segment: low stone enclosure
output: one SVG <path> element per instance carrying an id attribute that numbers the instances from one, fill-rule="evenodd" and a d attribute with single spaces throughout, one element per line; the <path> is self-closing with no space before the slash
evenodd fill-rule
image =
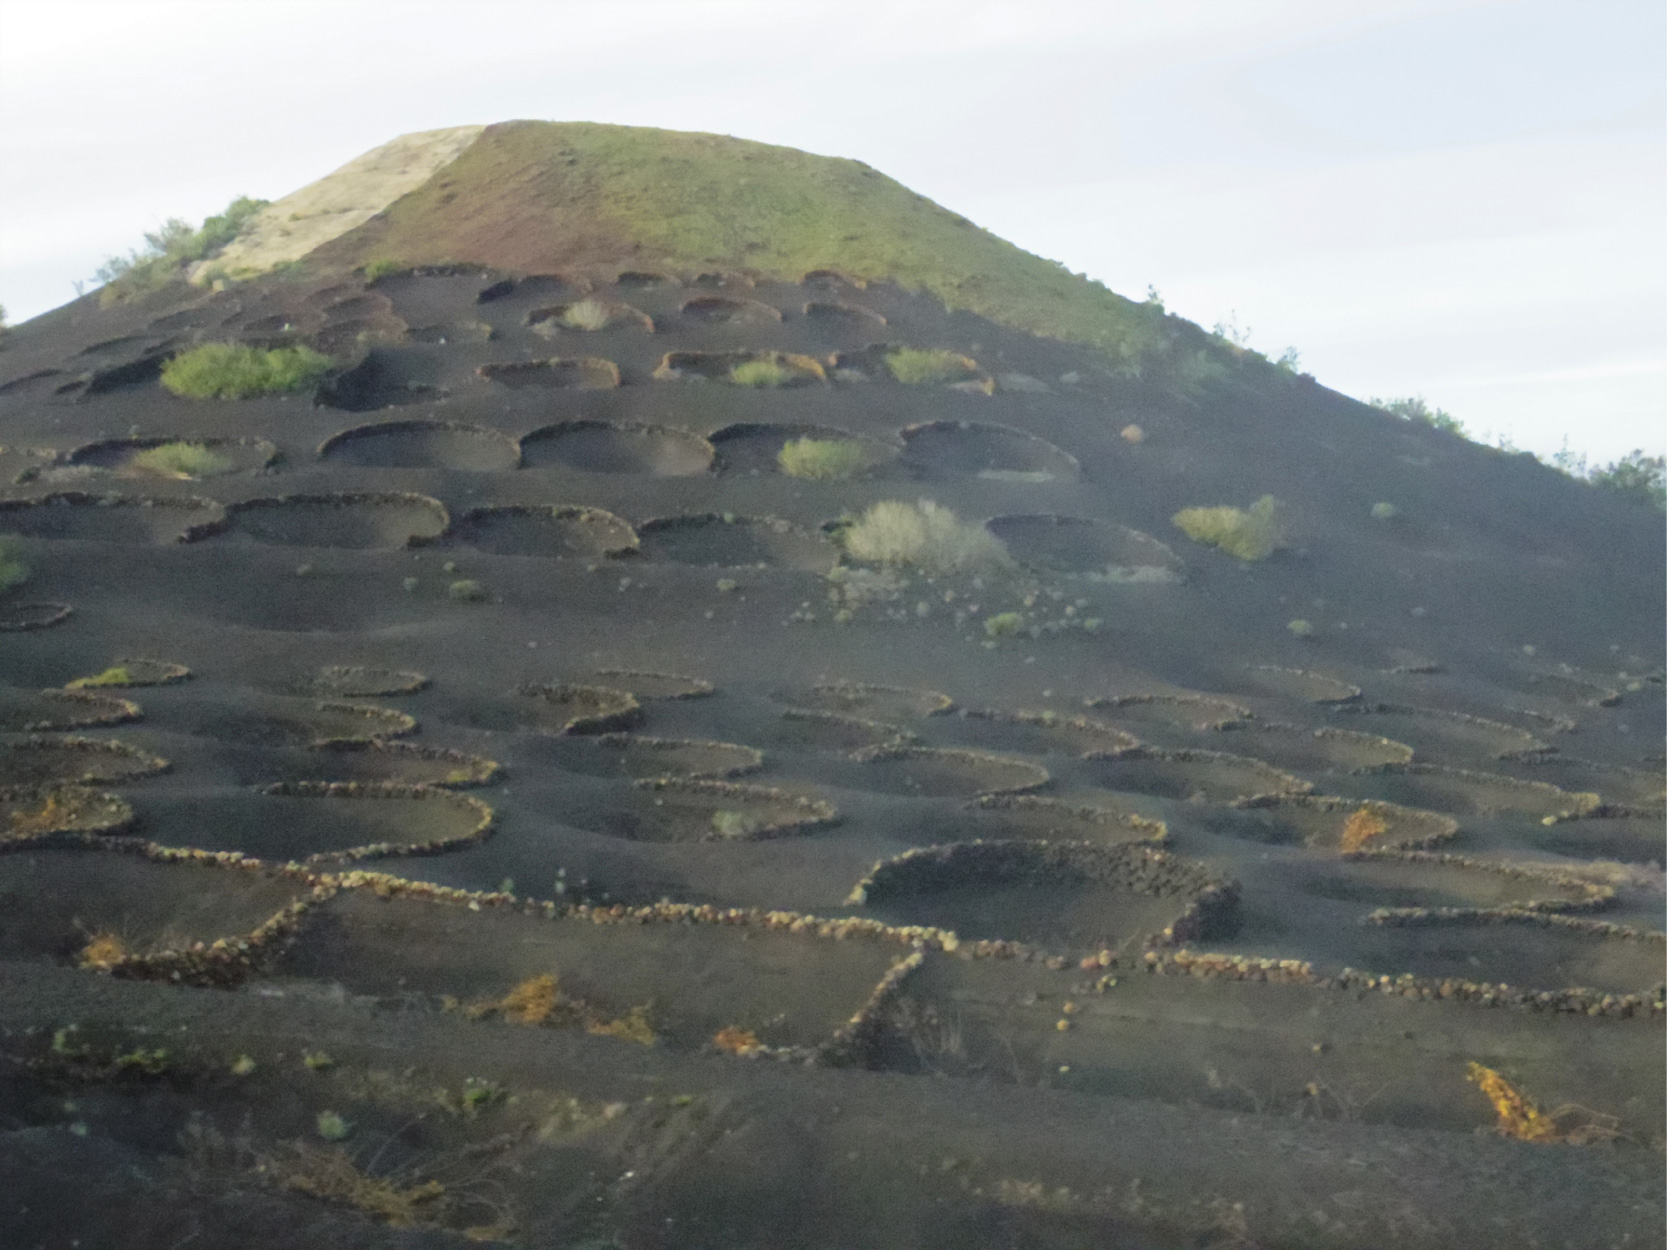
<path id="1" fill-rule="evenodd" d="M 184 478 L 258 472 L 269 468 L 278 456 L 275 444 L 263 438 L 237 438 L 169 436 L 161 437 L 152 436 L 102 440 L 76 447 L 62 458 L 65 465 L 105 471 L 118 476 L 141 478 L 145 477 Z M 171 472 L 166 468 L 152 463 L 158 457 L 145 455 L 178 444 L 208 452 L 214 463 L 204 471 L 195 473 Z"/>
<path id="2" fill-rule="evenodd" d="M 480 378 L 511 388 L 578 389 L 582 390 L 613 389 L 622 385 L 618 365 L 606 359 L 588 356 L 576 358 L 554 357 L 542 360 L 485 363 L 477 367 L 476 373 Z"/>
<path id="3" fill-rule="evenodd" d="M 1154 941 L 1167 945 L 1229 937 L 1238 926 L 1239 884 L 1211 873 L 1203 864 L 1148 845 L 1034 841 L 972 841 L 915 849 L 876 864 L 854 888 L 847 903 L 864 907 L 904 895 L 928 893 L 959 886 L 1015 886 L 1039 888 L 1069 884 L 1094 884 L 1134 893 L 1186 898 L 1186 910 Z"/>
<path id="4" fill-rule="evenodd" d="M 558 466 L 590 473 L 633 474 L 661 477 L 693 476 L 708 472 L 714 457 L 714 446 L 705 438 L 671 427 L 639 423 L 616 423 L 593 420 L 576 420 L 545 426 L 526 435 L 520 442 L 521 455 L 528 467 Z"/>
<path id="5" fill-rule="evenodd" d="M 711 568 L 759 568 L 776 567 L 826 573 L 838 560 L 838 551 L 826 538 L 778 517 L 707 513 L 651 519 L 638 527 L 644 558 Z"/>
<path id="6" fill-rule="evenodd" d="M 457 514 L 442 541 L 449 545 L 467 547 L 497 555 L 594 560 L 633 555 L 639 550 L 639 535 L 627 522 L 611 513 L 595 508 L 531 505 L 494 505 L 467 509 Z"/>
<path id="7" fill-rule="evenodd" d="M 481 427 L 439 420 L 403 420 L 368 424 L 344 430 L 323 441 L 318 450 L 319 458 L 360 467 L 449 469 L 476 472 L 500 472 L 520 467 L 521 453 L 515 440 L 495 431 Z"/>
<path id="8" fill-rule="evenodd" d="M 33 539 L 94 541 L 115 543 L 160 544 L 189 542 L 216 532 L 225 524 L 227 510 L 214 500 L 195 498 L 179 499 L 79 492 L 57 492 L 33 498 L 0 500 L 0 530 Z"/>
<path id="9" fill-rule="evenodd" d="M 199 528 L 198 539 L 224 531 L 263 543 L 290 546 L 313 546 L 363 549 L 408 547 L 439 538 L 451 521 L 444 504 L 430 497 L 411 493 L 345 492 L 333 494 L 300 494 L 245 500 L 228 507 L 221 525 Z"/>
<path id="10" fill-rule="evenodd" d="M 1138 530 L 1108 522 L 1086 518 L 1048 514 L 997 516 L 985 524 L 1017 561 L 1041 573 L 1100 582 L 1127 583 L 1181 581 L 1185 576 L 1185 565 L 1167 545 Z"/>
<path id="11" fill-rule="evenodd" d="M 1015 429 L 994 424 L 959 421 L 935 421 L 905 428 L 901 434 L 905 448 L 903 462 L 923 477 L 972 477 L 1015 482 L 1040 482 L 1077 479 L 1082 471 L 1076 458 L 1043 438 Z"/>
<path id="12" fill-rule="evenodd" d="M 828 379 L 822 363 L 808 355 L 777 351 L 736 350 L 715 352 L 687 351 L 668 352 L 653 373 L 656 381 L 713 381 L 745 386 L 784 387 L 824 385 Z"/>

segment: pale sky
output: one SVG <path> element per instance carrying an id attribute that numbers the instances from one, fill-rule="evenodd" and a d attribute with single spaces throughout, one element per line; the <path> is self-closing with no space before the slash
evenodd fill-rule
<path id="1" fill-rule="evenodd" d="M 1172 310 L 1208 326 L 1231 315 L 1271 357 L 1292 346 L 1322 383 L 1355 396 L 1422 394 L 1482 435 L 1548 454 L 1567 442 L 1597 460 L 1667 444 L 1667 7 L 1658 0 L 872 0 L 446 0 L 175 0 L 0 0 L 0 299 L 15 324 L 74 297 L 73 284 L 171 215 L 197 222 L 241 193 L 276 199 L 402 132 L 521 118 L 598 121 L 717 132 L 862 160 L 1006 238 L 1138 299 L 1154 285 Z"/>

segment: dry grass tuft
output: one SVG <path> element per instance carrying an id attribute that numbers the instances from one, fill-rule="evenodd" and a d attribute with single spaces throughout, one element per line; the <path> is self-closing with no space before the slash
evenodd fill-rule
<path id="1" fill-rule="evenodd" d="M 949 350 L 903 348 L 886 354 L 885 361 L 888 369 L 898 382 L 908 385 L 923 385 L 944 384 L 977 380 L 980 376 L 977 363 L 968 357 Z"/>
<path id="2" fill-rule="evenodd" d="M 1009 567 L 1012 562 L 1002 542 L 981 525 L 961 520 L 955 513 L 927 499 L 913 505 L 895 501 L 882 501 L 871 506 L 866 513 L 843 531 L 842 540 L 846 552 L 858 561 L 875 564 L 911 566 L 930 573 L 950 573 Z"/>
<path id="3" fill-rule="evenodd" d="M 101 931 L 91 935 L 79 953 L 78 962 L 80 967 L 101 970 L 109 970 L 129 957 L 130 952 L 119 936 L 109 931 Z"/>
<path id="4" fill-rule="evenodd" d="M 275 1185 L 328 1201 L 346 1204 L 398 1228 L 435 1222 L 439 1206 L 446 1197 L 446 1187 L 434 1179 L 403 1187 L 392 1178 L 372 1176 L 360 1169 L 346 1149 L 339 1147 L 326 1148 L 299 1141 L 290 1143 L 286 1153 L 265 1157 L 256 1169 Z"/>
<path id="5" fill-rule="evenodd" d="M 1619 1136 L 1616 1118 L 1570 1104 L 1549 1112 L 1541 1110 L 1534 1101 L 1497 1071 L 1472 1061 L 1468 1066 L 1468 1080 L 1477 1085 L 1493 1106 L 1498 1117 L 1496 1129 L 1502 1136 L 1525 1142 L 1582 1145 L 1612 1140 Z"/>
<path id="6" fill-rule="evenodd" d="M 1262 560 L 1286 544 L 1287 534 L 1280 503 L 1270 494 L 1259 499 L 1247 509 L 1231 507 L 1197 507 L 1184 509 L 1174 515 L 1173 523 L 1196 542 L 1215 547 L 1243 561 L 1250 562 Z"/>
<path id="7" fill-rule="evenodd" d="M 1338 848 L 1345 852 L 1357 851 L 1366 847 L 1372 840 L 1388 831 L 1388 824 L 1381 816 L 1363 807 L 1350 814 L 1345 820 Z"/>
<path id="8" fill-rule="evenodd" d="M 472 1006 L 467 1010 L 471 1018 L 478 1018 L 498 1012 L 506 1019 L 524 1024 L 537 1025 L 548 1021 L 562 1000 L 557 979 L 554 975 L 546 974 L 524 980 L 515 986 L 501 999 Z"/>
<path id="9" fill-rule="evenodd" d="M 646 1005 L 632 1008 L 623 1016 L 611 1020 L 589 1008 L 584 1008 L 587 1018 L 585 1026 L 587 1032 L 599 1036 L 606 1036 L 647 1046 L 653 1046 L 658 1038 L 648 1019 Z"/>
<path id="10" fill-rule="evenodd" d="M 721 1052 L 739 1055 L 746 1055 L 758 1050 L 761 1045 L 759 1038 L 753 1031 L 734 1026 L 729 1026 L 719 1030 L 713 1039 L 713 1043 Z"/>

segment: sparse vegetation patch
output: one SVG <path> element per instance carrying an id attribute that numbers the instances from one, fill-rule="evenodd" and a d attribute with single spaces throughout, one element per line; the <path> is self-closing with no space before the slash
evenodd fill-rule
<path id="1" fill-rule="evenodd" d="M 240 399 L 297 391 L 321 379 L 336 366 L 332 359 L 303 346 L 265 350 L 241 344 L 213 343 L 194 348 L 172 359 L 162 368 L 161 384 L 173 394 L 190 399 Z"/>
<path id="2" fill-rule="evenodd" d="M 955 573 L 1008 568 L 1012 562 L 1002 542 L 981 525 L 960 519 L 954 512 L 926 499 L 914 504 L 892 501 L 879 501 L 839 534 L 847 555 L 859 562 L 913 567 L 929 573 Z"/>
<path id="3" fill-rule="evenodd" d="M 1243 561 L 1252 562 L 1263 560 L 1286 544 L 1287 532 L 1280 503 L 1271 495 L 1261 497 L 1247 509 L 1225 506 L 1188 508 L 1175 513 L 1173 523 L 1196 542 L 1217 548 Z"/>
<path id="4" fill-rule="evenodd" d="M 843 479 L 854 476 L 866 467 L 868 460 L 866 449 L 858 442 L 846 440 L 825 440 L 806 437 L 786 442 L 778 454 L 778 461 L 783 473 L 792 477 L 811 480 Z"/>

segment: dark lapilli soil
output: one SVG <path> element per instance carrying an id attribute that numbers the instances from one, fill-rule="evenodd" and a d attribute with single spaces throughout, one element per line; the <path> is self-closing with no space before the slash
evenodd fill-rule
<path id="1" fill-rule="evenodd" d="M 0 358 L 0 524 L 34 574 L 1 598 L 0 746 L 0 1233 L 7 1246 L 191 1246 L 982 1247 L 1658 1246 L 1662 1232 L 1662 535 L 1658 516 L 1514 457 L 1390 417 L 1299 378 L 1185 388 L 1112 371 L 1090 350 L 1019 333 L 897 287 L 670 272 L 651 282 L 625 264 L 550 277 L 466 265 L 397 275 L 301 271 L 98 307 L 90 297 L 14 330 Z M 161 388 L 151 358 L 220 339 L 321 345 L 342 364 L 313 394 L 187 402 Z M 881 500 L 931 501 L 1005 542 L 1009 563 L 944 572 L 860 566 L 837 528 Z M 1254 565 L 1187 540 L 1171 515 L 1269 494 L 1287 505 L 1289 545 Z M 1469 1064 L 1494 1068 L 1585 1145 L 1506 1141 Z M 143 449 L 179 439 L 236 450 L 201 481 L 135 469 Z M 876 341 L 968 357 L 948 382 L 905 385 L 886 373 Z M 787 475 L 777 452 L 804 436 L 861 447 L 849 477 Z M 787 385 L 735 385 L 751 365 L 780 367 Z M 600 330 L 567 326 L 581 298 L 603 306 Z"/>

